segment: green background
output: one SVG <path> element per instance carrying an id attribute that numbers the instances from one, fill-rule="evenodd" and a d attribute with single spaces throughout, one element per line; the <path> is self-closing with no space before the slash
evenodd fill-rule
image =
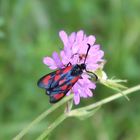
<path id="1" fill-rule="evenodd" d="M 140 83 L 140 0 L 62 0 L 58 1 L 50 0 L 0 0 L 0 140 L 6 140 L 11 139 L 16 135 L 43 111 L 50 108 L 51 106 L 48 101 L 48 97 L 44 93 L 44 91 L 38 88 L 36 84 L 38 79 L 43 75 L 50 72 L 49 68 L 41 62 L 44 56 L 50 56 L 55 51 L 59 52 L 60 48 L 62 48 L 62 43 L 57 33 L 62 29 L 69 33 L 83 29 L 86 34 L 95 34 L 97 39 L 96 42 L 100 44 L 105 52 L 105 58 L 107 62 L 105 66 L 105 70 L 109 77 L 115 76 L 117 78 L 129 80 L 126 86 L 130 87 Z M 139 92 L 130 95 L 130 103 L 123 98 L 105 105 L 92 117 L 83 121 L 73 118 L 68 119 L 55 129 L 50 136 L 50 140 L 123 140 L 140 140 L 140 95 Z M 58 109 L 58 110 L 34 127 L 23 139 L 28 140 L 35 139 L 42 131 L 62 113 L 63 109 Z M 115 92 L 99 84 L 94 92 L 96 97 L 88 99 L 82 99 L 80 105 L 76 106 L 77 107 L 84 106 L 114 94 L 117 92 Z"/>

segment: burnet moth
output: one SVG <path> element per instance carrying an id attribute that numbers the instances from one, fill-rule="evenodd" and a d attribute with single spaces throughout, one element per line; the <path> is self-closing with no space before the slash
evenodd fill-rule
<path id="1" fill-rule="evenodd" d="M 95 74 L 89 71 L 87 71 L 86 66 L 86 59 L 88 55 L 89 49 L 90 51 L 91 45 L 87 43 L 88 47 L 85 57 L 84 62 L 85 63 L 73 65 L 69 62 L 65 68 L 61 69 L 59 69 L 40 78 L 37 84 L 40 88 L 44 88 L 46 90 L 46 94 L 50 97 L 50 103 L 55 103 L 62 99 L 68 92 L 78 80 L 78 79 L 82 78 L 81 76 L 83 72 L 84 71 L 85 71 L 94 75 L 97 81 L 98 77 L 97 78 L 96 74 Z"/>

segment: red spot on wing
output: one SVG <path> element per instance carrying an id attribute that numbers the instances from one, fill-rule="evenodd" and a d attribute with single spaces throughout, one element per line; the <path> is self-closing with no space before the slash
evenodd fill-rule
<path id="1" fill-rule="evenodd" d="M 64 95 L 64 93 L 61 93 L 53 95 L 53 97 L 57 100 L 61 99 Z"/>
<path id="2" fill-rule="evenodd" d="M 60 79 L 60 75 L 55 75 L 54 81 L 55 80 L 56 81 Z"/>
<path id="3" fill-rule="evenodd" d="M 68 86 L 67 88 L 69 91 L 72 87 L 73 86 Z"/>
<path id="4" fill-rule="evenodd" d="M 63 90 L 66 90 L 67 89 L 67 85 L 64 85 L 60 87 L 62 91 Z"/>
<path id="5" fill-rule="evenodd" d="M 56 73 L 56 74 L 60 74 L 61 70 L 57 70 Z"/>
<path id="6" fill-rule="evenodd" d="M 72 68 L 72 66 L 70 66 L 66 67 L 63 71 L 63 73 L 65 73 L 69 72 Z"/>
<path id="7" fill-rule="evenodd" d="M 43 84 L 47 85 L 49 80 L 50 80 L 51 76 L 50 75 L 46 75 L 48 76 L 44 77 L 42 83 L 43 81 Z"/>
<path id="8" fill-rule="evenodd" d="M 59 85 L 63 84 L 66 80 L 67 79 L 63 79 L 59 81 Z"/>
<path id="9" fill-rule="evenodd" d="M 76 76 L 78 77 L 73 78 L 70 82 L 74 84 L 75 83 L 77 82 L 80 77 L 81 76 Z"/>

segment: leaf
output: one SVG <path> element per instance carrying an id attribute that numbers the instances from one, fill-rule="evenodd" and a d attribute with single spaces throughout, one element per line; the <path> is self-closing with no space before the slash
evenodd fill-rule
<path id="1" fill-rule="evenodd" d="M 125 95 L 123 94 L 122 90 L 127 89 L 127 87 L 120 83 L 125 82 L 127 82 L 127 80 L 116 79 L 114 78 L 108 79 L 107 75 L 102 69 L 98 69 L 98 71 L 97 69 L 95 73 L 98 77 L 98 80 L 99 82 L 107 87 L 119 92 L 129 101 L 129 98 Z"/>
<path id="2" fill-rule="evenodd" d="M 89 111 L 90 110 L 84 110 L 76 109 L 72 111 L 68 114 L 68 116 L 73 117 L 75 117 L 81 120 L 84 120 L 92 116 L 99 110 L 100 106 L 99 106 L 95 108 Z"/>

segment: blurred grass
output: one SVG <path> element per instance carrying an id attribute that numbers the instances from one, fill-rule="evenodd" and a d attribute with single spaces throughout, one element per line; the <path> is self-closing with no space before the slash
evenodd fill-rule
<path id="1" fill-rule="evenodd" d="M 58 31 L 62 29 L 66 30 L 69 33 L 82 29 L 88 34 L 94 34 L 97 38 L 97 43 L 101 44 L 102 48 L 105 52 L 105 58 L 107 62 L 105 69 L 109 76 L 110 77 L 115 76 L 124 79 L 128 79 L 128 83 L 127 86 L 131 86 L 140 82 L 140 11 L 140 0 L 123 0 L 125 1 L 117 0 L 100 1 L 98 0 L 75 0 L 68 0 L 54 1 L 48 0 L 44 1 L 30 0 L 17 0 L 9 1 L 1 0 L 0 5 L 0 84 L 1 91 L 0 98 L 0 139 L 5 140 L 11 139 L 15 135 L 40 113 L 51 106 L 48 102 L 48 98 L 43 91 L 37 88 L 36 83 L 39 77 L 51 71 L 42 63 L 42 58 L 45 56 L 51 56 L 53 51 L 59 51 L 62 46 L 62 44 L 58 36 Z M 139 103 L 140 95 L 135 94 L 130 97 L 132 101 L 128 102 L 124 99 L 120 99 L 103 107 L 95 116 L 82 122 L 72 118 L 64 122 L 61 126 L 57 127 L 50 137 L 50 139 L 56 140 L 60 139 L 75 140 L 94 140 L 133 140 L 131 139 L 140 140 L 140 131 L 140 108 Z M 46 127 L 49 122 L 54 120 L 59 114 L 61 110 L 58 111 L 34 128 L 24 139 L 28 140 L 33 139 Z M 109 96 L 113 92 L 99 85 L 96 90 L 94 99 L 82 100 L 81 105 L 88 104 L 97 100 Z"/>

